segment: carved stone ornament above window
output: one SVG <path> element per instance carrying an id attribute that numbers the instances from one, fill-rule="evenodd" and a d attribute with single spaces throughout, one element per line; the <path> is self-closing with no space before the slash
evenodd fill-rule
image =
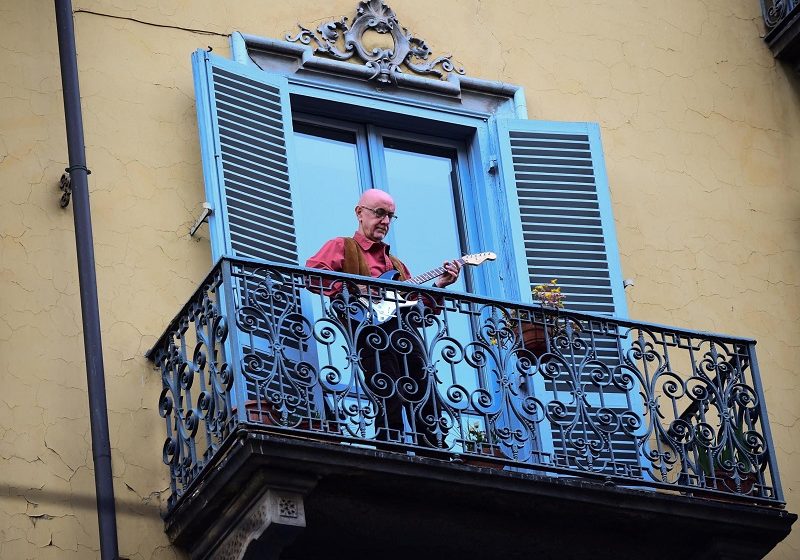
<path id="1" fill-rule="evenodd" d="M 381 0 L 364 0 L 359 2 L 352 25 L 348 27 L 346 17 L 321 24 L 315 32 L 299 24 L 300 32 L 294 36 L 287 34 L 286 39 L 291 42 L 299 42 L 308 46 L 313 41 L 315 45 L 314 52 L 318 55 L 329 56 L 335 59 L 345 61 L 357 55 L 374 73 L 368 78 L 384 84 L 395 83 L 395 73 L 402 72 L 401 65 L 418 74 L 435 76 L 440 79 L 446 79 L 451 72 L 464 75 L 464 68 L 454 66 L 451 55 L 440 56 L 428 62 L 431 51 L 422 39 L 415 37 L 400 25 L 394 11 Z M 374 31 L 380 34 L 390 34 L 394 42 L 391 48 L 374 47 L 370 50 L 363 44 L 364 34 L 369 31 Z M 343 49 L 338 46 L 343 38 Z"/>

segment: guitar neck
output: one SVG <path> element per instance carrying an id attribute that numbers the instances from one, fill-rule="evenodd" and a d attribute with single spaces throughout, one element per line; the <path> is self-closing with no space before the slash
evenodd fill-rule
<path id="1" fill-rule="evenodd" d="M 445 273 L 445 269 L 443 266 L 431 270 L 420 275 L 414 277 L 408 280 L 408 282 L 416 284 L 421 284 L 428 281 L 436 278 L 440 276 Z M 463 266 L 465 262 L 463 258 L 460 258 L 455 261 L 456 262 Z"/>

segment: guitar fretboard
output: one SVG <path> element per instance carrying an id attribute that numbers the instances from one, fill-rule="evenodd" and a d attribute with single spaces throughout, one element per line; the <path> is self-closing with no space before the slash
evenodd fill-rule
<path id="1" fill-rule="evenodd" d="M 414 277 L 407 281 L 416 284 L 421 284 L 428 281 L 436 278 L 441 275 L 445 273 L 445 267 L 439 267 Z M 460 258 L 455 261 L 456 262 L 463 266 L 465 262 L 463 258 Z"/>

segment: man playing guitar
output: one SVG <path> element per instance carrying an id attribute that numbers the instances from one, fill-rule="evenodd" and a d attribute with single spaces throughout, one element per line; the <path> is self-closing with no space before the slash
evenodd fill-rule
<path id="1" fill-rule="evenodd" d="M 415 444 L 427 447 L 445 447 L 442 430 L 438 429 L 439 418 L 428 390 L 424 354 L 412 337 L 398 330 L 392 320 L 363 330 L 356 343 L 360 366 L 364 373 L 367 386 L 377 395 L 376 428 L 376 440 L 404 443 L 405 432 L 403 414 L 404 408 L 412 432 L 416 434 Z M 352 238 L 337 237 L 326 242 L 318 252 L 307 260 L 306 267 L 373 277 L 378 277 L 390 271 L 397 271 L 400 280 L 412 280 L 411 275 L 406 266 L 389 252 L 389 246 L 383 242 L 396 215 L 395 202 L 387 192 L 371 188 L 362 195 L 355 209 L 359 227 Z M 443 288 L 457 281 L 462 264 L 461 259 L 444 262 L 441 273 L 436 276 L 435 287 Z M 371 346 L 367 339 L 368 334 L 380 328 L 382 337 L 387 343 L 378 348 Z M 412 383 L 401 383 L 402 378 L 408 379 Z M 387 379 L 391 381 L 392 387 L 387 387 Z"/>

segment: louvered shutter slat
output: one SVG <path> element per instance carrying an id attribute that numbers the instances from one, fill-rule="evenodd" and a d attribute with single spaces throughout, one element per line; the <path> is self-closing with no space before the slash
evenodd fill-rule
<path id="1" fill-rule="evenodd" d="M 206 168 L 207 198 L 220 208 L 212 218 L 218 235 L 212 235 L 212 252 L 215 259 L 224 254 L 289 264 L 298 264 L 297 247 L 290 181 L 290 169 L 287 144 L 291 136 L 290 108 L 282 79 L 265 73 L 254 74 L 244 66 L 203 52 L 196 52 L 194 58 L 201 127 L 209 129 L 204 140 L 204 159 L 213 158 L 215 169 Z M 201 100 L 205 100 L 208 106 L 200 107 Z"/>
<path id="2" fill-rule="evenodd" d="M 567 308 L 620 315 L 620 310 L 615 307 L 615 294 L 610 280 L 614 272 L 610 265 L 606 240 L 609 224 L 604 224 L 598 192 L 597 169 L 597 139 L 591 138 L 591 130 L 580 124 L 564 123 L 564 127 L 585 128 L 579 133 L 558 131 L 549 126 L 550 130 L 537 130 L 538 123 L 531 121 L 516 121 L 501 127 L 501 141 L 508 141 L 507 161 L 503 164 L 511 169 L 505 172 L 518 204 L 522 230 L 525 259 L 525 275 L 527 289 L 557 277 L 566 296 Z M 608 280 L 600 289 L 597 284 L 575 281 L 582 278 Z M 592 286 L 593 301 L 587 301 L 581 288 Z"/>

